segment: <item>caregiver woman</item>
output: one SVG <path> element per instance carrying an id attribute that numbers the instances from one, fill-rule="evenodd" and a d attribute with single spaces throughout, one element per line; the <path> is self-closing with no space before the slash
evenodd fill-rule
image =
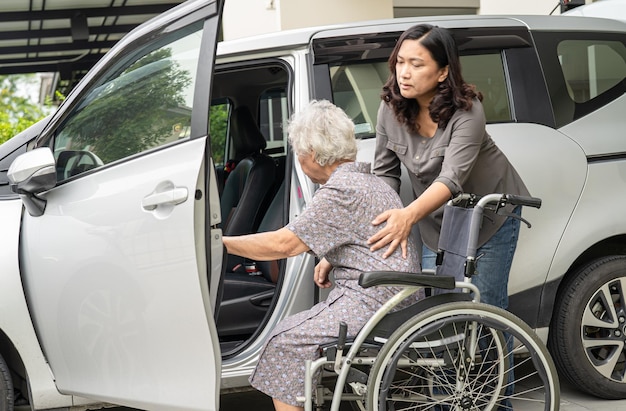
<path id="1" fill-rule="evenodd" d="M 409 29 L 401 35 L 389 59 L 390 76 L 383 88 L 377 123 L 377 142 L 373 172 L 382 178 L 396 190 L 400 189 L 401 163 L 408 169 L 415 199 L 404 208 L 386 210 L 373 220 L 374 225 L 386 224 L 367 241 L 373 251 L 387 247 L 384 255 L 389 256 L 400 246 L 404 256 L 412 226 L 418 224 L 423 244 L 422 268 L 434 268 L 444 203 L 460 193 L 486 194 L 495 193 L 529 195 L 528 191 L 515 169 L 486 132 L 486 123 L 481 94 L 463 80 L 457 46 L 450 32 L 442 28 L 421 23 Z M 481 301 L 504 308 L 508 306 L 508 277 L 519 234 L 519 220 L 486 212 L 479 240 L 479 274 L 471 279 L 481 292 Z M 511 211 L 519 215 L 521 211 L 518 207 Z"/>

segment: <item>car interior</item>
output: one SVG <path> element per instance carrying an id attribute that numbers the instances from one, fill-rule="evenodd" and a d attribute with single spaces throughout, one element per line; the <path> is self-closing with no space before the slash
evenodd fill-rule
<path id="1" fill-rule="evenodd" d="M 210 129 L 212 155 L 216 166 L 222 217 L 221 227 L 224 235 L 241 235 L 278 229 L 286 225 L 288 183 L 285 179 L 285 169 L 287 160 L 286 137 L 282 127 L 288 116 L 288 103 L 289 71 L 281 62 L 273 60 L 246 66 L 226 66 L 217 68 L 213 88 Z M 285 261 L 252 261 L 233 255 L 226 255 L 220 307 L 218 312 L 217 326 L 222 352 L 226 355 L 250 339 L 263 323 L 275 300 L 284 271 Z"/>

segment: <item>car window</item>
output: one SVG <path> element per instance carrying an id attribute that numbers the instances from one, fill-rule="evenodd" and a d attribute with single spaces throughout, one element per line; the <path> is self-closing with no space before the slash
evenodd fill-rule
<path id="1" fill-rule="evenodd" d="M 506 81 L 502 56 L 499 52 L 461 56 L 461 61 L 463 76 L 466 82 L 475 85 L 478 90 L 483 94 L 483 105 L 487 122 L 503 122 L 512 120 L 511 110 L 508 90 Z"/>
<path id="2" fill-rule="evenodd" d="M 626 41 L 622 33 L 570 32 L 563 33 L 539 32 L 534 35 L 552 105 L 556 127 L 562 127 L 596 110 L 623 95 L 626 90 Z"/>
<path id="3" fill-rule="evenodd" d="M 371 137 L 375 132 L 377 111 L 380 103 L 380 94 L 389 74 L 387 61 L 360 63 L 342 63 L 329 66 L 330 81 L 334 103 L 343 109 L 354 121 L 357 138 Z M 500 52 L 486 52 L 482 54 L 474 54 L 461 56 L 461 61 L 464 77 L 467 82 L 475 85 L 483 95 L 483 104 L 488 122 L 502 122 L 511 120 L 511 111 L 504 71 L 503 61 Z"/>
<path id="4" fill-rule="evenodd" d="M 201 37 L 201 25 L 192 30 L 187 29 L 184 33 L 174 33 L 159 43 L 145 47 L 107 72 L 99 82 L 77 105 L 57 133 L 54 142 L 54 152 L 57 162 L 58 181 L 62 181 L 89 170 L 183 139 L 189 138 L 194 88 Z"/>
<path id="5" fill-rule="evenodd" d="M 584 103 L 602 94 L 622 82 L 626 75 L 626 46 L 621 42 L 613 41 L 566 40 L 559 42 L 557 49 L 559 60 L 570 98 L 577 103 Z"/>
<path id="6" fill-rule="evenodd" d="M 219 99 L 221 100 L 212 102 L 210 109 L 210 139 L 211 153 L 213 160 L 215 166 L 223 167 L 225 162 L 226 150 L 225 146 L 227 138 L 230 114 L 232 109 L 232 105 L 230 101 L 226 99 Z"/>
<path id="7" fill-rule="evenodd" d="M 245 154 L 235 152 L 235 147 L 242 145 L 232 141 L 236 136 L 231 135 L 231 117 L 234 111 L 240 107 L 245 107 L 251 112 L 255 127 L 259 130 L 266 140 L 266 154 L 276 157 L 285 155 L 287 142 L 286 131 L 283 126 L 289 118 L 289 103 L 288 99 L 289 79 L 289 71 L 282 61 L 272 61 L 253 62 L 244 66 L 222 66 L 216 71 L 214 85 L 212 92 L 210 126 L 212 156 L 216 167 L 222 167 L 230 160 L 238 160 L 240 155 Z"/>
<path id="8" fill-rule="evenodd" d="M 276 165 L 276 188 L 283 179 L 286 157 L 287 134 L 284 125 L 289 117 L 289 100 L 290 68 L 280 59 L 266 59 L 257 61 L 249 61 L 244 64 L 225 64 L 217 67 L 213 83 L 210 113 L 210 145 L 216 173 L 219 193 L 222 194 L 227 178 L 239 162 L 250 155 L 250 144 L 257 140 L 253 134 L 260 133 L 267 143 L 263 153 L 273 158 Z"/>
<path id="9" fill-rule="evenodd" d="M 284 155 L 287 141 L 287 132 L 283 126 L 287 121 L 289 116 L 286 92 L 284 89 L 276 89 L 261 94 L 258 104 L 259 108 L 259 129 L 267 142 L 266 153 L 270 155 Z M 233 143 L 228 139 L 229 134 L 232 110 L 234 106 L 231 100 L 222 98 L 212 101 L 210 109 L 210 141 L 213 160 L 216 167 L 224 167 L 226 161 L 230 158 L 229 152 L 233 150 L 226 143 Z"/>
<path id="10" fill-rule="evenodd" d="M 285 87 L 281 87 L 263 92 L 260 97 L 259 106 L 259 125 L 261 133 L 264 135 L 267 142 L 267 149 L 271 154 L 280 153 L 284 154 L 287 137 L 286 128 L 282 127 L 287 122 L 289 115 L 287 96 L 287 92 Z"/>
<path id="11" fill-rule="evenodd" d="M 380 95 L 382 91 L 382 87 L 389 75 L 388 66 L 386 61 L 377 62 L 341 64 L 329 67 L 331 85 L 334 103 L 345 111 L 355 124 L 355 131 L 357 138 L 371 136 L 375 132 L 378 108 L 380 103 Z"/>

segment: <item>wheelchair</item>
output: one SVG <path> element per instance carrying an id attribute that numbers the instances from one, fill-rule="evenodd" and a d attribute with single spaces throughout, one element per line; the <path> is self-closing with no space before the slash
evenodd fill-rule
<path id="1" fill-rule="evenodd" d="M 420 273 L 380 272 L 364 272 L 358 281 L 362 287 L 383 286 L 401 286 L 402 290 L 385 303 L 351 341 L 346 340 L 347 331 L 344 323 L 340 324 L 337 342 L 320 348 L 322 357 L 305 363 L 305 397 L 298 399 L 304 403 L 305 411 L 322 410 L 339 411 L 341 403 L 354 410 L 383 411 L 417 410 L 422 411 L 521 410 L 558 410 L 560 392 L 558 376 L 552 359 L 544 344 L 526 323 L 506 310 L 480 302 L 480 292 L 470 279 L 477 271 L 476 246 L 484 209 L 488 206 L 497 213 L 521 219 L 530 227 L 529 223 L 519 216 L 504 211 L 507 204 L 540 208 L 541 200 L 536 198 L 499 194 L 490 194 L 485 196 L 463 195 L 445 204 L 436 270 L 424 270 Z M 392 310 L 402 301 L 421 288 L 431 290 L 430 295 L 407 308 Z"/>

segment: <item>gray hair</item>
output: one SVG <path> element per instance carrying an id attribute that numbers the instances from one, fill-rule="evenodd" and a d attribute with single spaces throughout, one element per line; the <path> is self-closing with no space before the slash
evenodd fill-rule
<path id="1" fill-rule="evenodd" d="M 292 116 L 288 124 L 289 141 L 295 154 L 297 155 L 315 152 L 315 161 L 322 166 L 335 163 L 343 160 L 356 161 L 357 147 L 354 130 L 354 123 L 343 110 L 326 100 L 312 100 L 306 107 Z"/>

